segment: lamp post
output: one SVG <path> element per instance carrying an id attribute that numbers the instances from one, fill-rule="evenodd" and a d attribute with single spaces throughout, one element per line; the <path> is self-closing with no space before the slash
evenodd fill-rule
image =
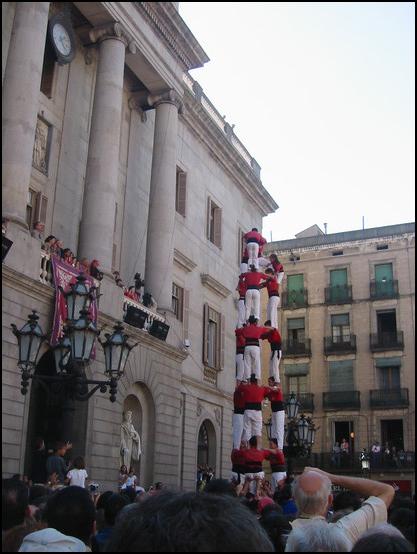
<path id="1" fill-rule="evenodd" d="M 109 389 L 111 402 L 115 402 L 117 391 L 117 382 L 123 374 L 130 352 L 138 343 L 132 345 L 128 343 L 128 336 L 123 331 L 123 327 L 120 322 L 115 323 L 113 335 L 106 334 L 106 341 L 100 341 L 103 347 L 105 355 L 105 373 L 108 379 L 104 380 L 87 379 L 86 368 L 90 362 L 92 350 L 96 339 L 100 333 L 88 316 L 87 308 L 92 299 L 92 291 L 88 291 L 89 299 L 86 294 L 86 287 L 82 285 L 82 279 L 78 278 L 79 285 L 74 285 L 71 292 L 67 295 L 69 306 L 69 314 L 76 319 L 69 320 L 64 330 L 64 334 L 60 341 L 52 349 L 54 355 L 57 375 L 38 375 L 34 373 L 41 344 L 46 338 L 37 322 L 39 318 L 34 310 L 26 324 L 20 330 L 12 323 L 13 332 L 17 338 L 19 347 L 19 359 L 18 364 L 22 372 L 21 391 L 23 395 L 27 394 L 29 380 L 34 379 L 44 383 L 51 383 L 55 385 L 54 390 L 59 392 L 64 390 L 69 399 L 86 401 L 98 390 L 104 394 Z M 95 385 L 90 390 L 88 385 Z"/>

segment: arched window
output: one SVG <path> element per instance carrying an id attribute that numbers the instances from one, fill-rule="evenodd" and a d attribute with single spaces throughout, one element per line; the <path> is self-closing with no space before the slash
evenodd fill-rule
<path id="1" fill-rule="evenodd" d="M 216 434 L 214 426 L 210 420 L 206 419 L 201 424 L 198 435 L 198 442 L 197 465 L 206 465 L 215 470 L 217 453 L 216 440 Z"/>
<path id="2" fill-rule="evenodd" d="M 209 441 L 208 434 L 205 423 L 205 422 L 201 425 L 198 437 L 198 465 L 207 464 L 208 466 Z"/>

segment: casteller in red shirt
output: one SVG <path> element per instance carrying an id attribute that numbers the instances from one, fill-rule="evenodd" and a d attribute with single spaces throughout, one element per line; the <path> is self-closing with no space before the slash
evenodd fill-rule
<path id="1" fill-rule="evenodd" d="M 262 471 L 262 463 L 266 456 L 266 451 L 258 449 L 255 447 L 251 447 L 244 451 L 246 473 L 257 473 Z"/>
<path id="2" fill-rule="evenodd" d="M 266 244 L 267 242 L 265 238 L 258 232 L 256 228 L 253 228 L 252 230 L 246 233 L 243 237 L 244 239 L 247 243 L 254 242 L 258 243 L 260 246 Z"/>

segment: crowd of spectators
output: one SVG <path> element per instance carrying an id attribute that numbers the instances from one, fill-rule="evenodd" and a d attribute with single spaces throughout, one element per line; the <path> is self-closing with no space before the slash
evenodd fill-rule
<path id="1" fill-rule="evenodd" d="M 415 503 L 396 494 L 391 486 L 377 481 L 329 474 L 316 468 L 306 468 L 300 476 L 287 478 L 278 491 L 273 492 L 265 479 L 259 481 L 256 494 L 249 493 L 245 484 L 212 477 L 200 492 L 188 493 L 169 490 L 159 482 L 148 489 L 132 487 L 122 490 L 127 478 L 122 478 L 117 491 L 100 492 L 75 485 L 54 487 L 50 481 L 44 484 L 31 484 L 17 476 L 3 480 L 2 507 L 2 551 L 15 552 L 51 551 L 136 552 L 360 552 L 374 551 L 413 552 L 415 539 L 414 535 Z M 345 490 L 332 497 L 332 485 L 342 486 Z M 126 475 L 126 468 L 121 468 L 120 475 Z"/>

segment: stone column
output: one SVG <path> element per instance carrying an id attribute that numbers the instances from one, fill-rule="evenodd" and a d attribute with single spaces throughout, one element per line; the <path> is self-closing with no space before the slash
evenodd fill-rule
<path id="1" fill-rule="evenodd" d="M 175 196 L 177 149 L 177 133 L 178 111 L 181 107 L 181 100 L 175 91 L 170 90 L 158 95 L 149 97 L 148 102 L 156 108 L 153 154 L 149 206 L 145 276 L 145 289 L 152 293 L 161 311 L 171 310 L 172 300 L 172 282 L 174 239 L 173 235 L 175 219 Z"/>
<path id="2" fill-rule="evenodd" d="M 135 53 L 135 45 L 129 39 L 118 22 L 93 29 L 90 33 L 90 39 L 94 42 L 99 41 L 99 55 L 92 115 L 82 216 L 79 241 L 79 257 L 86 257 L 90 260 L 98 259 L 104 271 L 110 273 L 111 268 L 115 210 L 119 170 L 119 150 L 122 104 L 125 51 L 128 44 L 131 52 Z"/>
<path id="3" fill-rule="evenodd" d="M 2 170 L 2 215 L 26 229 L 26 208 L 32 165 L 32 158 L 39 101 L 39 97 L 49 10 L 49 2 L 17 2 L 4 79 L 3 95 Z"/>

